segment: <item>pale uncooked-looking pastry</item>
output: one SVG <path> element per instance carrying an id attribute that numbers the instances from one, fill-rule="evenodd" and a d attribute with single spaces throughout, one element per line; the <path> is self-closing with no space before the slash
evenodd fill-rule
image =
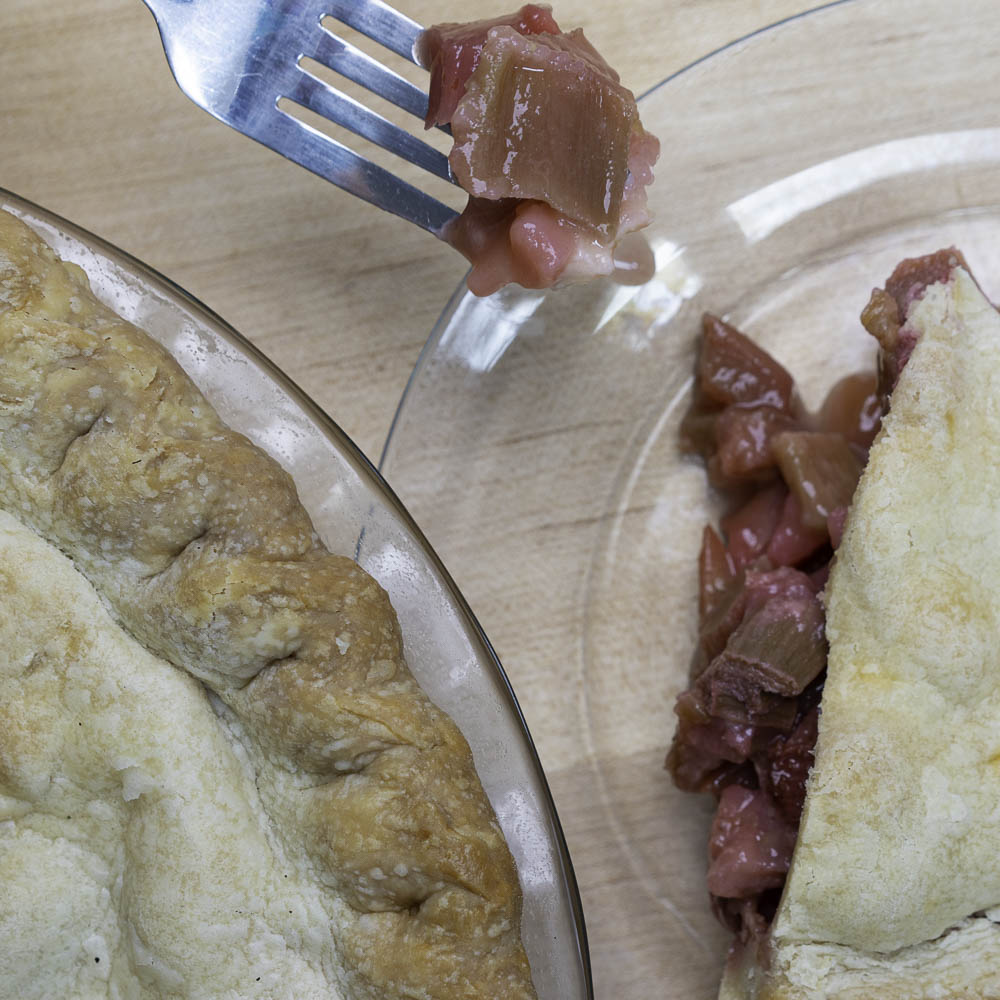
<path id="1" fill-rule="evenodd" d="M 917 338 L 855 496 L 827 590 L 829 658 L 815 762 L 788 881 L 768 939 L 728 967 L 720 997 L 770 1000 L 1000 998 L 1000 535 L 1000 316 L 963 268 L 955 265 L 947 279 L 931 284 L 906 312 L 904 332 Z"/>
<path id="2" fill-rule="evenodd" d="M 426 698 L 406 667 L 397 619 L 382 588 L 350 559 L 329 554 L 319 542 L 287 474 L 270 458 L 223 424 L 179 366 L 159 345 L 96 301 L 81 270 L 61 262 L 28 227 L 0 212 L 0 997 L 400 1000 L 527 1000 L 535 995 L 520 936 L 521 897 L 515 868 L 460 731 Z"/>

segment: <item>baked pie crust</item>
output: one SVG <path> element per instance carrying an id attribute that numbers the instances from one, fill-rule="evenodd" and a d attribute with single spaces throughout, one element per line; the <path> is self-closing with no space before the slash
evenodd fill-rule
<path id="1" fill-rule="evenodd" d="M 531 998 L 535 994 L 519 934 L 521 899 L 516 870 L 461 733 L 419 688 L 405 664 L 398 622 L 383 589 L 350 559 L 325 551 L 281 466 L 222 422 L 165 349 L 96 300 L 81 269 L 62 262 L 23 222 L 0 214 L 0 996 L 275 998 Z"/>

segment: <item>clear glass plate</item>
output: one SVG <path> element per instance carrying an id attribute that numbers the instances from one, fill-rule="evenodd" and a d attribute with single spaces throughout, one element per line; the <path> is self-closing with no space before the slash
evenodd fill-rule
<path id="1" fill-rule="evenodd" d="M 934 0 L 846 0 L 802 15 L 729 46 L 657 87 L 640 102 L 645 126 L 660 137 L 663 150 L 651 196 L 656 220 L 647 232 L 658 265 L 654 280 L 634 289 L 603 281 L 545 293 L 508 290 L 483 301 L 458 290 L 433 331 L 402 400 L 380 464 L 480 615 L 517 689 L 562 815 L 587 913 L 596 995 L 621 1000 L 710 997 L 716 989 L 727 939 L 709 913 L 704 881 L 709 804 L 672 790 L 662 763 L 673 729 L 672 703 L 685 678 L 694 639 L 696 552 L 711 505 L 702 469 L 677 454 L 677 425 L 689 397 L 695 337 L 704 309 L 723 314 L 758 339 L 791 369 L 813 405 L 840 375 L 874 364 L 874 352 L 857 319 L 872 290 L 902 257 L 959 245 L 987 292 L 1000 296 L 1000 132 L 986 95 L 993 82 L 1000 8 L 990 0 L 967 0 L 946 9 Z"/>
<path id="2" fill-rule="evenodd" d="M 587 1000 L 592 997 L 586 940 L 575 880 L 549 790 L 511 687 L 484 634 L 439 559 L 386 483 L 340 428 L 246 340 L 182 290 L 125 253 L 38 206 L 0 188 L 0 206 L 34 227 L 62 258 L 77 263 L 88 273 L 94 292 L 121 315 L 152 335 L 170 350 L 229 425 L 245 434 L 288 469 L 321 537 L 331 550 L 353 555 L 388 591 L 400 620 L 409 666 L 425 690 L 459 725 L 471 745 L 479 773 L 515 857 L 524 893 L 523 934 L 540 1000 Z"/>

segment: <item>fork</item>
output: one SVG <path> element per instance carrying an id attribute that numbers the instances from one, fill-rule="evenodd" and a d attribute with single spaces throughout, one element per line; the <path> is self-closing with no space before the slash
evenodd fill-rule
<path id="1" fill-rule="evenodd" d="M 326 27 L 323 22 L 329 18 L 351 27 L 415 64 L 415 45 L 422 26 L 379 0 L 144 0 L 156 20 L 171 71 L 184 94 L 216 118 L 362 199 L 418 225 L 437 236 L 457 212 L 300 119 L 278 104 L 282 99 L 308 109 L 445 180 L 454 181 L 445 155 L 319 78 L 302 63 L 309 57 L 422 120 L 427 111 L 427 94 Z"/>

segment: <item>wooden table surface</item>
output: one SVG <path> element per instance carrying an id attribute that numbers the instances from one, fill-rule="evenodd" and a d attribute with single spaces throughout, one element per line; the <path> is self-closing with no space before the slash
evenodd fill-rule
<path id="1" fill-rule="evenodd" d="M 170 75 L 152 18 L 141 0 L 3 0 L 0 11 L 0 184 L 98 234 L 161 271 L 216 311 L 265 352 L 333 417 L 372 459 L 377 461 L 405 382 L 439 313 L 466 271 L 464 259 L 420 230 L 364 204 L 213 120 L 181 94 Z M 580 26 L 636 93 L 731 40 L 812 5 L 798 0 L 557 0 L 555 12 L 564 27 Z M 631 974 L 643 949 L 656 948 L 655 928 L 637 938 L 620 918 L 623 902 L 606 903 L 602 889 L 614 875 L 605 870 L 601 839 L 575 798 L 574 775 L 567 771 L 554 785 L 584 894 L 599 998 L 603 1000 L 668 995 L 660 987 Z M 497 0 L 408 0 L 406 12 L 423 23 L 495 15 Z M 532 721 L 542 761 L 546 763 L 545 719 Z M 490 608 L 475 609 L 487 621 Z"/>

